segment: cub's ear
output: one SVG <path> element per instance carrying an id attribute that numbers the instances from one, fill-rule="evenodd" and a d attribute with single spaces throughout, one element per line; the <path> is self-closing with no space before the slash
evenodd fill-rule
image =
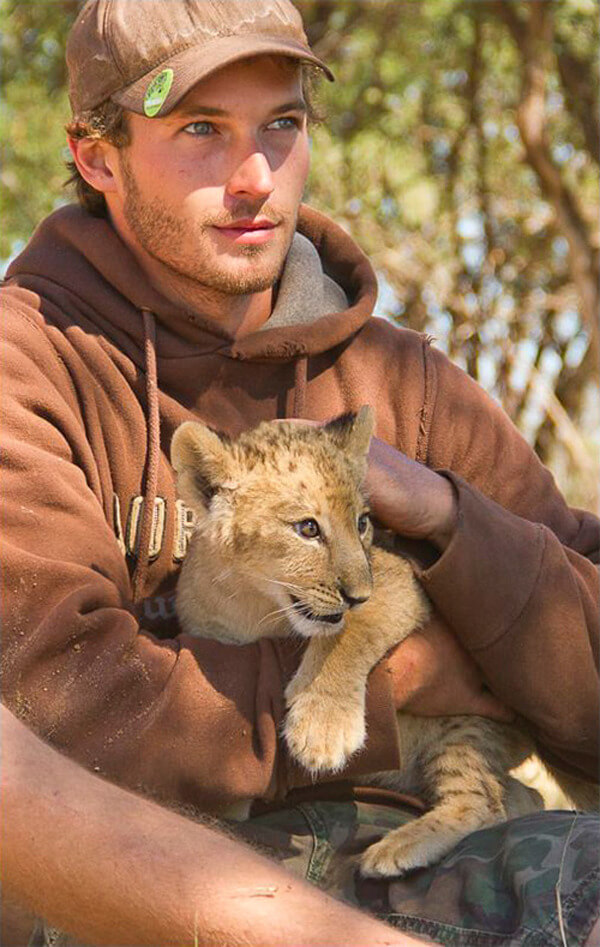
<path id="1" fill-rule="evenodd" d="M 194 422 L 185 422 L 175 431 L 171 444 L 171 463 L 177 474 L 178 493 L 185 503 L 192 508 L 206 507 L 212 497 L 219 489 L 226 488 L 232 489 L 236 486 L 234 469 L 235 465 L 226 435 L 219 435 L 202 423 Z"/>
<path id="2" fill-rule="evenodd" d="M 367 455 L 374 428 L 374 412 L 370 406 L 364 405 L 355 413 L 347 413 L 340 416 L 327 423 L 324 427 L 337 446 L 346 453 L 352 455 L 358 459 L 365 459 Z"/>

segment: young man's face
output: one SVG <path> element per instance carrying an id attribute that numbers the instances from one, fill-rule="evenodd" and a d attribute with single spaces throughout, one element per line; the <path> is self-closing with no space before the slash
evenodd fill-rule
<path id="1" fill-rule="evenodd" d="M 113 220 L 140 252 L 167 266 L 174 276 L 190 278 L 205 286 L 230 294 L 259 292 L 274 284 L 279 275 L 292 238 L 309 165 L 309 150 L 300 66 L 290 60 L 262 56 L 224 68 L 196 85 L 169 116 L 151 119 L 130 114 L 131 143 L 117 153 L 116 191 L 106 195 Z"/>

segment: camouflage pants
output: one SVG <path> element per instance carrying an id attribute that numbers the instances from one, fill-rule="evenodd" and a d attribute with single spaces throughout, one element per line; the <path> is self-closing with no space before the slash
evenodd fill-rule
<path id="1" fill-rule="evenodd" d="M 435 867 L 415 872 L 403 879 L 389 882 L 361 879 L 356 870 L 357 855 L 382 835 L 416 817 L 416 810 L 369 803 L 321 801 L 300 804 L 257 816 L 235 828 L 235 833 L 259 845 L 295 874 L 305 878 L 340 899 L 363 908 L 401 930 L 422 936 L 448 947 L 600 947 L 589 934 L 598 917 L 600 904 L 600 820 L 595 816 L 563 811 L 537 812 L 470 835 Z M 41 924 L 29 947 L 77 947 L 74 940 Z"/>
<path id="2" fill-rule="evenodd" d="M 565 811 L 537 812 L 470 835 L 436 866 L 415 872 L 400 880 L 389 881 L 361 879 L 356 870 L 357 855 L 388 831 L 416 817 L 414 810 L 361 802 L 311 802 L 257 816 L 240 827 L 241 835 L 271 850 L 271 854 L 292 872 L 303 877 L 342 900 L 367 910 L 399 929 L 423 936 L 447 947 L 600 947 L 589 935 L 600 911 L 600 821 L 596 816 Z"/>

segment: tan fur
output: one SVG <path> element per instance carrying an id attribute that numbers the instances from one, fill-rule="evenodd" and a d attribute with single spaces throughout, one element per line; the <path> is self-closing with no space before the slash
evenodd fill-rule
<path id="1" fill-rule="evenodd" d="M 427 619 L 430 607 L 407 562 L 374 538 L 370 523 L 360 536 L 357 522 L 365 509 L 363 483 L 373 420 L 371 410 L 363 407 L 359 413 L 320 428 L 289 424 L 263 424 L 232 443 L 199 424 L 185 423 L 174 435 L 171 455 L 183 501 L 195 511 L 198 524 L 178 582 L 177 609 L 183 628 L 191 634 L 239 644 L 294 632 L 310 639 L 300 666 L 285 692 L 288 708 L 284 732 L 291 754 L 313 774 L 338 770 L 365 741 L 365 695 L 368 672 L 393 647 Z M 372 775 L 370 782 L 421 794 L 432 807 L 424 816 L 392 832 L 365 852 L 360 869 L 369 876 L 394 876 L 438 860 L 470 831 L 541 807 L 540 797 L 507 775 L 531 753 L 531 744 L 517 729 L 477 717 L 424 718 L 398 714 L 398 737 L 403 771 Z M 318 522 L 322 536 L 308 539 L 299 534 L 297 524 L 310 519 Z"/>

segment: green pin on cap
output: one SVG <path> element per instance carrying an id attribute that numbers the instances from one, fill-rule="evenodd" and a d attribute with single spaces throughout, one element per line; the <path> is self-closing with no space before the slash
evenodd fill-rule
<path id="1" fill-rule="evenodd" d="M 168 95 L 172 85 L 174 74 L 173 69 L 167 68 L 158 74 L 151 82 L 146 91 L 143 104 L 144 112 L 147 117 L 154 117 L 158 114 Z"/>

